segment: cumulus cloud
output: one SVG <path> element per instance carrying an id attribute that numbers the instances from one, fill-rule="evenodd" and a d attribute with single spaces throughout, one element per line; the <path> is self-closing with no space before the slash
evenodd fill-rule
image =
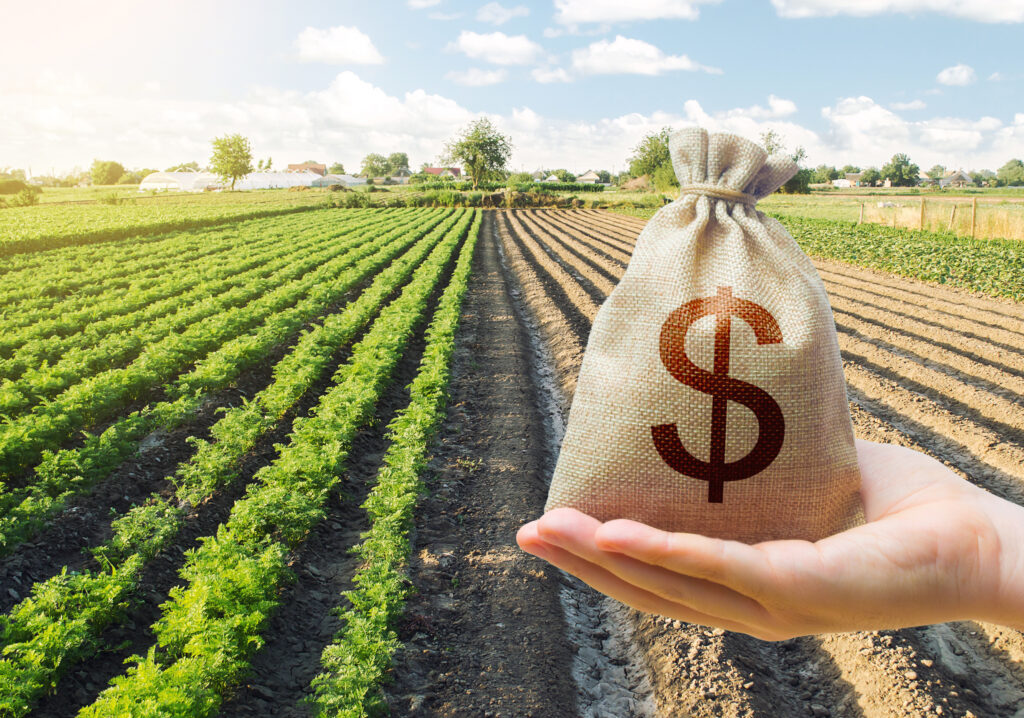
<path id="1" fill-rule="evenodd" d="M 1024 0 L 771 0 L 778 14 L 786 18 L 826 17 L 839 15 L 868 16 L 890 13 L 905 13 L 910 14 L 933 12 L 974 21 L 994 23 L 1024 23 Z"/>
<path id="2" fill-rule="evenodd" d="M 699 5 L 704 4 L 716 4 L 722 0 L 632 0 L 626 3 L 619 0 L 555 0 L 556 22 L 568 25 L 591 23 L 609 23 L 663 19 L 677 19 L 696 20 L 699 16 Z"/>
<path id="3" fill-rule="evenodd" d="M 558 67 L 543 67 L 532 70 L 531 74 L 535 81 L 543 84 L 556 83 L 566 83 L 572 81 L 572 77 L 564 68 Z"/>
<path id="4" fill-rule="evenodd" d="M 542 52 L 541 46 L 523 35 L 509 36 L 502 32 L 482 33 L 463 31 L 456 40 L 448 45 L 447 50 L 461 52 L 471 58 L 502 65 L 522 65 L 532 63 Z"/>
<path id="5" fill-rule="evenodd" d="M 497 84 L 503 82 L 507 77 L 507 72 L 504 68 L 493 70 L 486 70 L 478 68 L 471 68 L 465 71 L 454 71 L 447 73 L 446 78 L 460 85 L 475 87 Z"/>
<path id="6" fill-rule="evenodd" d="M 797 111 L 797 105 L 792 101 L 780 98 L 774 95 L 769 95 L 768 108 L 757 105 L 746 108 L 738 108 L 726 111 L 723 116 L 726 117 L 748 117 L 754 119 L 774 119 L 789 116 Z"/>
<path id="7" fill-rule="evenodd" d="M 639 40 L 617 35 L 613 41 L 601 40 L 594 43 L 585 48 L 574 50 L 572 54 L 572 66 L 574 71 L 581 74 L 631 74 L 654 75 L 676 70 L 697 71 L 720 74 L 722 70 L 698 64 L 685 55 L 668 55 L 652 44 Z"/>
<path id="8" fill-rule="evenodd" d="M 319 62 L 331 64 L 379 64 L 385 61 L 368 36 L 356 27 L 337 26 L 326 29 L 307 27 L 301 32 L 296 40 L 296 45 L 300 60 L 307 62 Z"/>
<path id="9" fill-rule="evenodd" d="M 496 2 L 489 2 L 478 10 L 475 17 L 478 21 L 497 25 L 501 25 L 517 17 L 525 17 L 529 15 L 529 8 L 523 5 L 511 7 L 506 7 Z"/>
<path id="10" fill-rule="evenodd" d="M 972 84 L 976 81 L 976 74 L 973 68 L 964 64 L 959 64 L 947 68 L 939 72 L 936 79 L 939 83 L 950 86 L 966 86 Z"/>
<path id="11" fill-rule="evenodd" d="M 925 102 L 919 99 L 906 102 L 894 102 L 889 105 L 894 110 L 900 111 L 917 110 L 925 109 L 927 106 Z"/>

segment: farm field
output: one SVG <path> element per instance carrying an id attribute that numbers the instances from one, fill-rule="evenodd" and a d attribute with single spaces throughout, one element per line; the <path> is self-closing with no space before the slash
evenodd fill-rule
<path id="1" fill-rule="evenodd" d="M 573 716 L 1019 716 L 1024 702 L 1024 635 L 971 621 L 902 630 L 816 636 L 775 643 L 630 612 L 517 549 L 515 531 L 541 513 L 591 322 L 624 270 L 644 220 L 598 210 L 322 209 L 301 198 L 267 212 L 220 199 L 178 227 L 142 216 L 109 220 L 119 233 L 97 242 L 75 223 L 10 228 L 9 245 L 36 240 L 0 260 L 0 612 L 0 716 L 130 715 L 257 716 L 358 715 L 388 706 L 392 715 Z M 793 220 L 791 230 L 815 260 L 833 306 L 857 436 L 919 448 L 998 496 L 1024 503 L 1024 313 L 1021 256 L 1009 245 L 975 243 L 926 251 L 924 234 L 894 253 L 898 236 L 825 220 Z M 938 285 L 859 265 L 882 267 L 943 283 Z"/>

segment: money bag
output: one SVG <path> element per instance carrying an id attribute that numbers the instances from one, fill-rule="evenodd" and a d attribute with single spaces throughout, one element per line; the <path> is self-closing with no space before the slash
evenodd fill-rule
<path id="1" fill-rule="evenodd" d="M 695 533 L 752 543 L 777 539 L 817 540 L 863 522 L 860 480 L 839 345 L 828 297 L 814 266 L 782 224 L 755 209 L 756 202 L 774 192 L 797 172 L 796 164 L 738 136 L 692 128 L 672 133 L 669 144 L 672 164 L 680 185 L 679 198 L 659 210 L 641 231 L 623 278 L 602 305 L 592 325 L 545 510 L 569 506 L 603 521 L 625 517 L 668 531 Z"/>

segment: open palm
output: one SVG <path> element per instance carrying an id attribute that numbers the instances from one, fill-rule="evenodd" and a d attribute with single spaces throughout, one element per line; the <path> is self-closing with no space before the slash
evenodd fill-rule
<path id="1" fill-rule="evenodd" d="M 931 458 L 907 448 L 857 440 L 866 524 L 819 541 L 772 541 L 751 545 L 693 534 L 669 533 L 626 519 L 602 523 L 573 509 L 557 509 L 522 527 L 517 537 L 520 547 L 583 579 L 594 588 L 643 611 L 747 633 L 762 639 L 777 640 L 814 633 L 893 628 L 967 618 L 980 618 L 1005 623 L 1024 622 L 1024 605 L 1007 613 L 1005 607 L 1024 602 L 1020 544 L 1024 539 L 1024 509 L 970 484 Z"/>

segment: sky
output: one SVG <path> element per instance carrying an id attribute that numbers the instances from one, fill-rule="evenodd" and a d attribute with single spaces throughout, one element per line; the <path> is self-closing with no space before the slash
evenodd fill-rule
<path id="1" fill-rule="evenodd" d="M 695 125 L 757 139 L 770 128 L 782 136 L 788 149 L 805 148 L 807 164 L 880 166 L 901 151 L 922 167 L 993 169 L 1024 154 L 1024 0 L 547 0 L 542 2 L 435 0 L 265 2 L 261 0 L 177 0 L 171 3 L 106 0 L 97 2 L 0 0 L 0 167 L 30 168 L 37 175 L 88 167 L 94 159 L 114 160 L 134 169 L 209 160 L 212 138 L 230 133 L 247 135 L 257 158 L 273 158 L 275 168 L 301 161 L 340 162 L 352 173 L 367 153 L 407 152 L 413 167 L 436 163 L 445 143 L 475 118 L 487 116 L 513 141 L 512 169 L 625 170 L 633 148 L 648 132 Z"/>

